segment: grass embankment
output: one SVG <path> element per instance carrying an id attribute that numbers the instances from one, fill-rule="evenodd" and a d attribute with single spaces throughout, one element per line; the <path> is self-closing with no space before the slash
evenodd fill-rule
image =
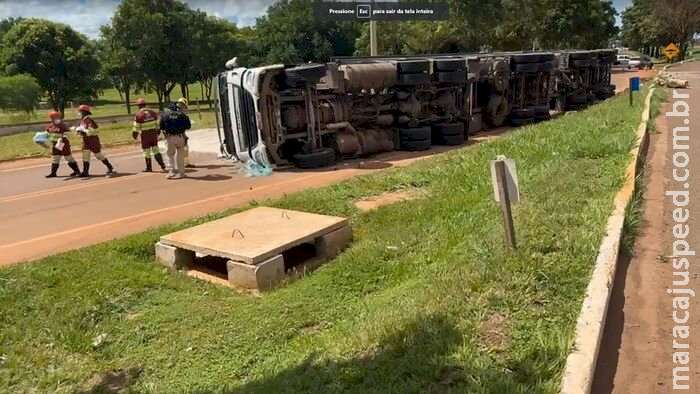
<path id="1" fill-rule="evenodd" d="M 41 146 L 34 143 L 32 139 L 37 130 L 6 136 L 0 136 L 0 161 L 36 157 L 49 157 L 51 152 Z M 132 138 L 131 131 L 132 121 L 124 121 L 105 124 L 101 124 L 99 129 L 101 142 L 104 147 L 114 147 L 132 144 L 136 144 Z M 215 120 L 213 112 L 202 112 L 202 118 L 200 119 L 196 111 L 190 111 L 189 116 L 196 123 L 192 126 L 193 130 L 205 128 L 212 128 L 216 126 Z M 79 154 L 82 144 L 82 139 L 75 133 L 70 133 L 69 137 L 74 154 Z"/>
<path id="2" fill-rule="evenodd" d="M 616 191 L 622 186 L 644 100 L 638 100 L 632 108 L 624 95 L 583 112 L 514 132 L 498 140 L 455 151 L 402 168 L 366 175 L 335 185 L 260 204 L 349 217 L 356 239 L 346 252 L 308 276 L 257 298 L 167 272 L 154 262 L 153 245 L 160 235 L 235 212 L 228 212 L 158 229 L 0 271 L 0 379 L 9 391 L 72 391 L 94 388 L 112 370 L 133 392 L 246 392 L 257 393 L 332 392 L 383 393 L 431 392 L 556 393 L 563 367 L 572 344 L 576 319 Z M 523 199 L 513 210 L 519 250 L 513 254 L 504 250 L 500 209 L 492 198 L 488 162 L 500 153 L 517 160 Z M 401 202 L 361 214 L 352 202 L 388 191 L 420 188 L 431 197 Z M 92 341 L 103 333 L 103 342 L 95 346 Z"/>
<path id="3" fill-rule="evenodd" d="M 127 110 L 125 104 L 116 89 L 106 89 L 99 95 L 98 99 L 87 103 L 94 109 L 93 113 L 97 116 L 127 115 Z M 40 110 L 33 114 L 29 114 L 22 112 L 0 112 L 0 125 L 25 123 L 42 121 L 46 118 L 46 114 L 50 110 Z M 130 97 L 132 114 L 136 111 L 135 101 L 139 98 L 145 98 L 151 105 L 156 106 L 157 102 L 157 95 L 154 93 L 132 93 Z M 204 97 L 200 90 L 200 84 L 189 85 L 190 98 L 193 109 L 196 101 Z M 73 108 L 66 108 L 65 114 L 66 118 L 71 120 L 79 118 L 77 114 L 77 107 L 83 102 L 73 102 Z M 171 94 L 171 99 L 175 100 L 180 97 L 181 93 L 180 85 L 177 85 Z"/>

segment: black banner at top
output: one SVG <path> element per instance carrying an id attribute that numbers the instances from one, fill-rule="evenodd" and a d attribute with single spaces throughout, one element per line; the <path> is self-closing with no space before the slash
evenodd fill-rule
<path id="1" fill-rule="evenodd" d="M 447 20 L 449 15 L 449 7 L 447 3 L 408 3 L 386 2 L 325 2 L 314 4 L 314 16 L 317 20 L 328 21 L 394 21 L 419 20 Z"/>

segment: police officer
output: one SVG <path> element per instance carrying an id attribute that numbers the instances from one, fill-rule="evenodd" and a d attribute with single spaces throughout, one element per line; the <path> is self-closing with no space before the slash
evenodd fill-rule
<path id="1" fill-rule="evenodd" d="M 112 165 L 101 151 L 101 144 L 98 132 L 98 125 L 91 117 L 92 114 L 89 106 L 83 104 L 79 106 L 79 114 L 81 118 L 79 126 L 76 130 L 83 138 L 83 149 L 82 153 L 83 157 L 83 170 L 80 176 L 83 177 L 89 177 L 89 173 L 91 153 L 107 167 L 107 176 L 117 174 Z"/>
<path id="2" fill-rule="evenodd" d="M 132 136 L 135 141 L 141 135 L 141 145 L 146 165 L 144 172 L 152 172 L 152 158 L 153 156 L 163 171 L 166 171 L 165 164 L 158 145 L 158 138 L 160 133 L 159 126 L 159 121 L 158 114 L 154 111 L 146 107 L 146 100 L 140 97 L 136 102 L 139 109 L 135 116 L 132 128 Z"/>
<path id="3" fill-rule="evenodd" d="M 176 177 L 176 168 L 180 178 L 186 178 L 185 172 L 184 151 L 186 144 L 185 135 L 185 131 L 191 129 L 191 123 L 189 117 L 179 108 L 177 103 L 171 103 L 166 112 L 161 115 L 160 120 L 160 129 L 165 135 L 167 146 L 167 154 L 170 165 L 170 172 L 167 176 L 168 180 Z M 177 165 L 176 163 L 175 156 L 177 156 Z"/>
<path id="4" fill-rule="evenodd" d="M 53 178 L 57 176 L 57 171 L 59 167 L 61 157 L 64 157 L 70 167 L 73 171 L 69 176 L 74 177 L 80 175 L 80 170 L 76 162 L 71 153 L 70 141 L 63 135 L 70 131 L 69 127 L 62 121 L 60 113 L 56 111 L 53 111 L 48 114 L 51 122 L 46 129 L 49 136 L 49 141 L 51 142 L 52 158 L 51 170 L 50 174 L 46 175 L 46 178 Z"/>
<path id="5" fill-rule="evenodd" d="M 195 168 L 195 165 L 190 162 L 189 155 L 189 147 L 188 142 L 189 138 L 185 133 L 185 139 L 184 158 L 185 168 Z M 178 107 L 182 112 L 186 113 L 188 106 L 188 100 L 185 98 L 180 98 L 177 102 Z"/>

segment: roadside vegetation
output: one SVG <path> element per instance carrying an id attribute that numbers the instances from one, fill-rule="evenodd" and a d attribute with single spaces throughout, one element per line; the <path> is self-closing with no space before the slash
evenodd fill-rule
<path id="1" fill-rule="evenodd" d="M 51 151 L 33 142 L 33 137 L 36 132 L 44 129 L 38 128 L 36 130 L 5 136 L 0 136 L 0 162 L 4 161 L 24 158 L 41 157 L 50 157 Z M 99 125 L 100 137 L 103 147 L 116 147 L 133 144 L 140 144 L 133 140 L 131 133 L 132 121 L 123 121 L 118 122 L 101 124 Z M 202 112 L 201 119 L 196 111 L 190 111 L 189 116 L 194 123 L 191 128 L 194 130 L 208 128 L 216 128 L 216 122 L 214 112 Z M 74 152 L 79 152 L 82 146 L 82 138 L 75 133 L 69 133 L 68 137 L 71 142 L 71 147 Z"/>
<path id="2" fill-rule="evenodd" d="M 355 392 L 442 392 L 557 393 L 564 364 L 572 345 L 575 323 L 616 191 L 623 185 L 644 99 L 630 107 L 626 95 L 580 112 L 537 125 L 522 128 L 496 140 L 460 149 L 401 168 L 389 169 L 336 184 L 173 225 L 156 228 L 136 235 L 0 270 L 0 378 L 9 392 L 43 391 L 68 392 L 96 390 L 112 380 L 134 392 L 234 392 L 238 393 Z M 264 205 L 349 217 L 356 239 L 345 252 L 313 273 L 259 297 L 240 294 L 231 289 L 164 272 L 154 261 L 154 244 L 161 235 L 255 206 Z M 523 201 L 513 207 L 519 251 L 509 252 L 504 248 L 500 210 L 492 198 L 488 162 L 501 154 L 517 161 Z M 385 206 L 361 213 L 352 202 L 384 193 L 418 188 L 431 196 Z"/>

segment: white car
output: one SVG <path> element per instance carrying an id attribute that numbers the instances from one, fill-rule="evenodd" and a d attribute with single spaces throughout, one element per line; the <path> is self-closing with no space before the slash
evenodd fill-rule
<path id="1" fill-rule="evenodd" d="M 628 59 L 627 67 L 628 69 L 637 68 L 639 68 L 641 62 L 641 58 L 639 57 L 632 57 Z"/>
<path id="2" fill-rule="evenodd" d="M 624 66 L 628 66 L 630 59 L 631 58 L 627 55 L 617 55 L 617 60 L 616 64 L 622 65 Z"/>

